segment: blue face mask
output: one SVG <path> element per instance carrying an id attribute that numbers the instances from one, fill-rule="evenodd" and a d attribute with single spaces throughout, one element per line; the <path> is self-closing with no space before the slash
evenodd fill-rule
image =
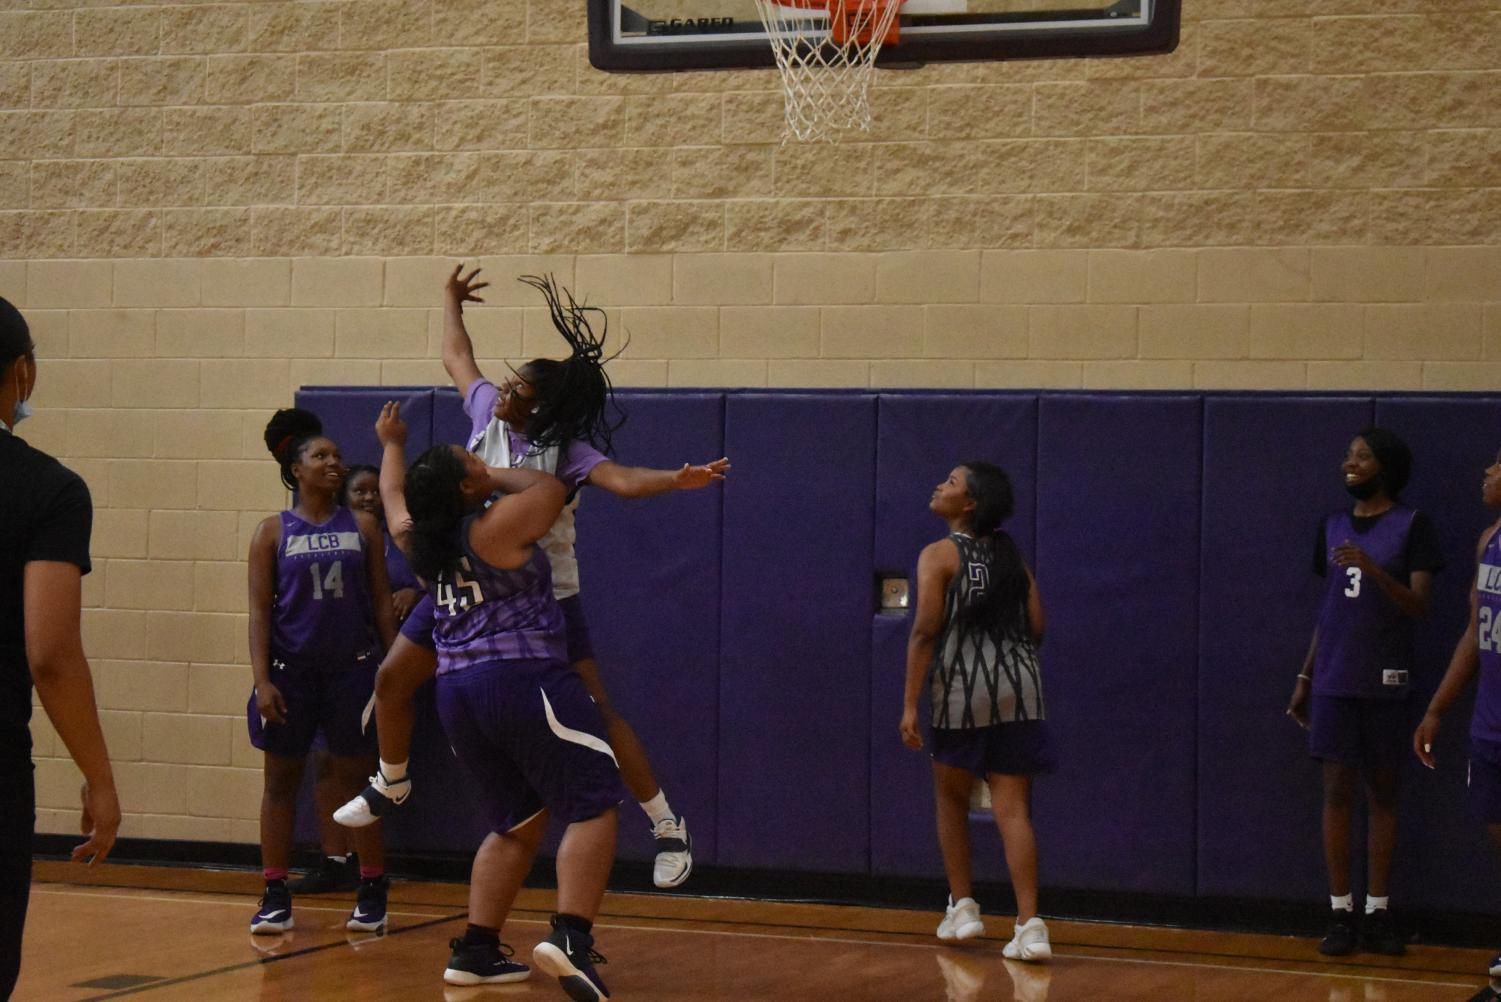
<path id="1" fill-rule="evenodd" d="M 26 418 L 34 414 L 34 409 L 28 401 L 20 401 L 16 405 L 11 426 L 12 428 Z"/>

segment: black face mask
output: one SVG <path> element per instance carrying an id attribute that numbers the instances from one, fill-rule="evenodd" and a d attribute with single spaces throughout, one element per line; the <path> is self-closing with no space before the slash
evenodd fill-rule
<path id="1" fill-rule="evenodd" d="M 1346 491 L 1357 500 L 1365 500 L 1371 497 L 1382 488 L 1381 477 L 1379 473 L 1362 482 L 1355 484 L 1346 484 Z"/>

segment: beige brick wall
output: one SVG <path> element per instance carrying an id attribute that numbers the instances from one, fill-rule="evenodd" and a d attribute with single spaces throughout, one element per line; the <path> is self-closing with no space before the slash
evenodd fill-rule
<path id="1" fill-rule="evenodd" d="M 934 387 L 1496 389 L 1501 371 L 1501 31 L 1496 0 L 1356 4 L 1295 0 L 1184 0 L 1183 44 L 1169 57 L 1087 62 L 947 64 L 879 76 L 873 133 L 835 146 L 779 146 L 781 103 L 774 75 L 760 71 L 610 76 L 589 67 L 580 0 L 318 0 L 209 3 L 0 0 L 0 291 L 28 311 L 43 359 L 30 437 L 84 474 L 99 505 L 84 625 L 132 836 L 254 840 L 258 775 L 240 717 L 248 684 L 242 559 L 254 521 L 285 502 L 259 438 L 264 419 L 304 382 L 397 383 L 440 381 L 438 284 L 455 259 L 483 265 L 494 285 L 470 322 L 487 365 L 557 349 L 533 294 L 510 278 L 544 269 L 603 307 L 632 340 L 614 371 L 619 385 Z M 42 828 L 71 830 L 75 778 L 44 718 L 37 721 Z"/>

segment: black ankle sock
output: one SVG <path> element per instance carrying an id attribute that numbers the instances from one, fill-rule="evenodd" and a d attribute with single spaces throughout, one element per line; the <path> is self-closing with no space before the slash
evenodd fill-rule
<path id="1" fill-rule="evenodd" d="M 581 917 L 565 913 L 558 913 L 556 917 L 559 923 L 569 929 L 586 935 L 590 934 L 592 927 L 592 922 Z"/>
<path id="2" fill-rule="evenodd" d="M 466 945 L 485 945 L 498 946 L 499 942 L 498 929 L 471 924 L 467 925 L 463 940 Z"/>

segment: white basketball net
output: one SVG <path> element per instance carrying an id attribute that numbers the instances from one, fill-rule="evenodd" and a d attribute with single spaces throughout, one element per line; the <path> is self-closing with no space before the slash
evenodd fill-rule
<path id="1" fill-rule="evenodd" d="M 772 45 L 784 87 L 787 128 L 783 141 L 792 136 L 801 141 L 833 141 L 841 132 L 852 129 L 869 130 L 871 122 L 868 94 L 876 57 L 902 5 L 900 0 L 759 0 L 755 1 Z M 831 25 L 843 25 L 831 34 Z M 818 6 L 797 6 L 801 2 Z"/>

